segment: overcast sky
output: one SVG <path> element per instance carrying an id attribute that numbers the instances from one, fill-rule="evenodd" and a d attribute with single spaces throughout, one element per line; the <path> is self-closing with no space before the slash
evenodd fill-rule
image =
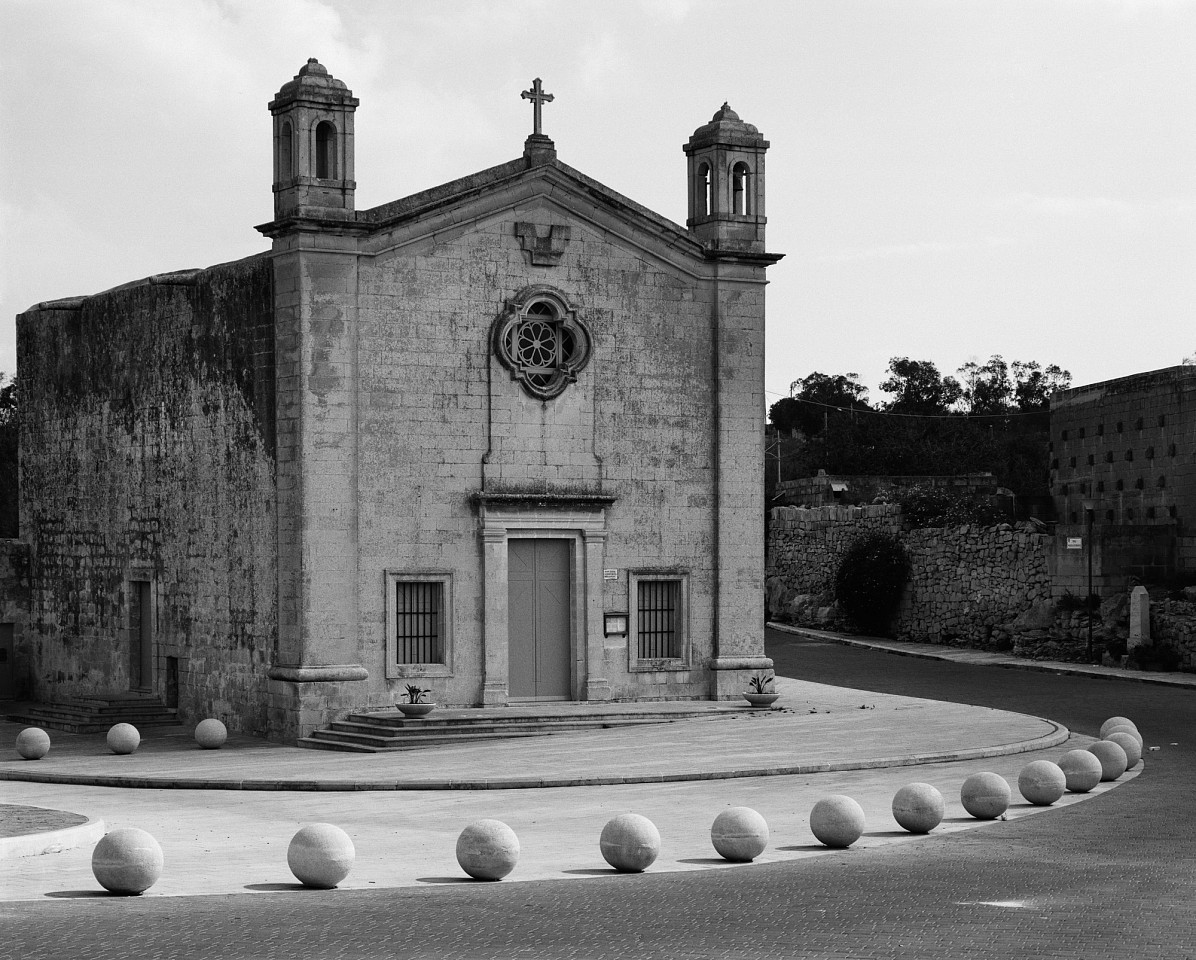
<path id="1" fill-rule="evenodd" d="M 784 2 L 419 0 L 0 0 L 0 372 L 15 369 L 15 315 L 38 301 L 91 293 L 154 273 L 231 261 L 269 248 L 253 227 L 272 218 L 269 100 L 309 57 L 316 57 L 360 99 L 356 120 L 357 207 L 368 208 L 517 157 L 531 126 L 531 108 L 519 95 L 537 75 L 556 99 L 544 109 L 544 125 L 562 160 L 676 222 L 686 219 L 683 143 L 725 100 L 772 142 L 767 158 L 767 249 L 787 256 L 769 271 L 767 386 L 772 401 L 808 372 L 857 373 L 874 391 L 893 355 L 933 360 L 944 373 L 988 355 L 1061 364 L 1078 384 L 1176 364 L 1196 348 L 1196 0 L 788 0 Z"/>

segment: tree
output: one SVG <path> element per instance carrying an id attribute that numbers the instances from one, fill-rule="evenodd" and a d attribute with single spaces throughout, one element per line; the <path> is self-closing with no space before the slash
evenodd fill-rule
<path id="1" fill-rule="evenodd" d="M 963 388 L 954 377 L 942 377 L 933 362 L 913 360 L 907 357 L 892 357 L 889 362 L 889 378 L 880 384 L 880 390 L 894 395 L 894 399 L 882 408 L 892 413 L 932 415 L 945 415 L 962 396 Z"/>
<path id="2" fill-rule="evenodd" d="M 1015 383 L 1014 392 L 1015 403 L 1019 411 L 1026 412 L 1040 411 L 1049 409 L 1050 397 L 1056 391 L 1065 389 L 1070 385 L 1071 377 L 1070 373 L 1055 364 L 1049 364 L 1044 371 L 1036 361 L 1026 362 L 1014 361 L 1011 366 Z"/>
<path id="3" fill-rule="evenodd" d="M 1010 377 L 1009 364 L 999 355 L 993 355 L 986 364 L 980 365 L 973 361 L 966 362 L 958 371 L 962 377 L 962 398 L 966 411 L 973 415 L 992 415 L 1010 412 L 1013 408 L 1014 384 Z"/>
<path id="4" fill-rule="evenodd" d="M 867 403 L 867 388 L 858 382 L 858 373 L 831 375 L 814 372 L 790 385 L 790 396 L 772 405 L 769 412 L 770 421 L 780 430 L 799 430 L 809 437 L 822 432 L 829 410 L 870 409 Z"/>
<path id="5" fill-rule="evenodd" d="M 0 537 L 13 538 L 18 537 L 18 439 L 19 435 L 18 414 L 18 389 L 15 377 L 6 384 L 4 374 L 0 371 Z"/>

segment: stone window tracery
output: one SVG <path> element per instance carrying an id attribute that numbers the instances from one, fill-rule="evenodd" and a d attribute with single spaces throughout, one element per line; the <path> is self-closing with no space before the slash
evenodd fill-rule
<path id="1" fill-rule="evenodd" d="M 500 361 L 531 396 L 541 400 L 551 399 L 561 394 L 587 364 L 591 353 L 591 339 L 588 329 L 561 295 L 553 291 L 541 289 L 529 292 L 508 303 L 497 321 L 494 332 L 494 350 Z"/>

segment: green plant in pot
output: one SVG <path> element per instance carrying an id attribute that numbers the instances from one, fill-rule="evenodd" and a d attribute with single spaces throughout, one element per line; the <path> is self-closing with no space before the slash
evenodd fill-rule
<path id="1" fill-rule="evenodd" d="M 758 673 L 749 678 L 749 690 L 742 695 L 754 707 L 769 707 L 779 698 L 779 694 L 773 688 L 774 677 L 772 673 L 762 674 Z"/>
<path id="2" fill-rule="evenodd" d="M 400 701 L 396 705 L 400 712 L 407 717 L 424 717 L 435 708 L 436 703 L 424 700 L 424 695 L 432 693 L 431 688 L 422 688 L 415 684 L 406 684 L 405 688 L 406 694 L 406 701 Z"/>

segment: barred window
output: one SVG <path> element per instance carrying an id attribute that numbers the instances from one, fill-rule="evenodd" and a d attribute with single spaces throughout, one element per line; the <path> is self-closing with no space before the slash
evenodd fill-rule
<path id="1" fill-rule="evenodd" d="M 677 580 L 667 581 L 642 581 L 638 582 L 637 620 L 638 657 L 642 659 L 678 658 L 680 584 Z"/>
<path id="2" fill-rule="evenodd" d="M 688 669 L 690 644 L 688 620 L 688 576 L 685 571 L 668 570 L 629 571 L 629 588 L 630 616 L 628 644 L 629 669 L 643 671 Z"/>
<path id="3" fill-rule="evenodd" d="M 412 573 L 387 571 L 387 631 L 386 644 L 387 652 L 386 675 L 391 678 L 451 675 L 452 662 L 452 609 L 451 574 L 433 571 Z"/>
<path id="4" fill-rule="evenodd" d="M 441 628 L 443 601 L 443 585 L 437 582 L 396 582 L 396 650 L 398 663 L 439 663 L 443 661 Z"/>

